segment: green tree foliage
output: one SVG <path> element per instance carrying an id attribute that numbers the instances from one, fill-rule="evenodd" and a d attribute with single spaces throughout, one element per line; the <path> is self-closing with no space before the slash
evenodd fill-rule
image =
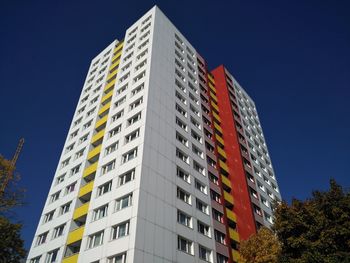
<path id="1" fill-rule="evenodd" d="M 330 183 L 330 190 L 326 192 L 316 191 L 312 193 L 312 198 L 302 201 L 294 199 L 289 206 L 285 201 L 276 207 L 275 214 L 275 221 L 273 229 L 281 243 L 282 248 L 281 255 L 279 262 L 284 263 L 343 263 L 350 262 L 350 194 L 343 191 L 342 187 L 337 184 L 333 179 Z"/>
<path id="2" fill-rule="evenodd" d="M 277 263 L 279 256 L 281 248 L 280 244 L 273 232 L 269 229 L 265 227 L 261 227 L 257 234 L 252 236 L 247 240 L 241 242 L 240 247 L 240 251 L 241 257 L 243 262 L 252 263 Z"/>
<path id="3" fill-rule="evenodd" d="M 26 256 L 26 252 L 24 249 L 24 243 L 20 236 L 20 232 L 22 225 L 17 223 L 12 223 L 8 218 L 13 208 L 22 204 L 23 196 L 23 191 L 17 187 L 16 183 L 20 178 L 16 176 L 11 178 L 4 192 L 0 192 L 0 262 L 9 263 L 17 263 Z M 2 185 L 5 180 L 6 175 L 10 170 L 14 170 L 14 167 L 12 167 L 10 161 L 7 160 L 0 155 L 0 182 Z"/>

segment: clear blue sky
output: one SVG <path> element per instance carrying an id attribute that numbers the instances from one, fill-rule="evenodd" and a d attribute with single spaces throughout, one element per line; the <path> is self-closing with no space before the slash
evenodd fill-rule
<path id="1" fill-rule="evenodd" d="M 350 187 L 349 161 L 350 137 L 350 84 L 350 1 L 237 1 L 159 1 L 157 4 L 209 63 L 212 69 L 223 62 L 256 102 L 283 198 L 289 202 L 293 196 L 302 199 L 309 196 L 313 189 L 327 189 L 331 176 L 344 186 Z M 152 1 L 30 1 L 2 0 L 0 4 L 0 102 L 1 120 L 0 153 L 10 158 L 14 152 L 19 138 L 23 136 L 26 142 L 18 162 L 18 170 L 22 176 L 21 185 L 27 188 L 27 205 L 17 211 L 17 217 L 23 224 L 23 237 L 29 247 L 49 189 L 90 61 L 95 55 L 116 38 L 122 39 L 127 28 L 156 3 Z"/>

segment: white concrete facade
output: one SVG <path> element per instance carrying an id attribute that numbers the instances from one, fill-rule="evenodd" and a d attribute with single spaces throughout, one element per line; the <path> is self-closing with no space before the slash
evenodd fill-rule
<path id="1" fill-rule="evenodd" d="M 212 226 L 211 207 L 209 192 L 209 181 L 207 176 L 200 103 L 196 58 L 196 51 L 186 39 L 171 23 L 158 8 L 154 7 L 127 30 L 110 108 L 94 183 L 78 259 L 79 263 L 132 262 L 142 263 L 165 262 L 216 262 L 215 244 Z M 83 171 L 88 166 L 87 157 L 91 149 L 90 143 L 98 117 L 103 90 L 112 60 L 114 47 L 118 41 L 114 41 L 92 61 L 72 122 L 29 254 L 27 262 L 44 263 L 62 262 L 66 256 L 66 244 L 69 233 L 77 227 L 73 221 L 73 211 L 81 205 L 78 196 L 83 180 Z M 198 231 L 198 222 L 209 227 L 205 235 Z M 190 176 L 186 181 L 177 176 L 178 169 Z M 127 196 L 125 208 L 119 210 L 119 200 Z M 128 183 L 122 176 L 133 170 Z M 108 134 L 120 125 L 121 129 L 112 136 Z M 175 37 L 181 42 L 181 47 L 175 47 Z M 198 191 L 197 183 L 202 185 L 204 190 Z M 103 168 L 112 163 L 108 172 Z"/>

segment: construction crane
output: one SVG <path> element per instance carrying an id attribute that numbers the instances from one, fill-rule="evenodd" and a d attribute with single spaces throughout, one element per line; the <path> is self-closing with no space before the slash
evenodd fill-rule
<path id="1" fill-rule="evenodd" d="M 15 167 L 17 161 L 20 153 L 23 147 L 24 143 L 24 138 L 21 138 L 19 141 L 16 151 L 10 163 L 10 168 L 5 172 L 3 181 L 0 187 L 0 196 L 4 193 L 7 186 L 9 182 L 13 177 L 13 174 Z"/>

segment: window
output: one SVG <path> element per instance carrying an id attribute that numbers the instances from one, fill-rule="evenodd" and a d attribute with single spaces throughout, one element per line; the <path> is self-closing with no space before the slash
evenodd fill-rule
<path id="1" fill-rule="evenodd" d="M 95 247 L 103 244 L 103 241 L 104 231 L 99 231 L 101 232 L 98 232 L 89 236 L 88 238 L 88 242 L 87 247 L 88 249 L 93 248 Z"/>
<path id="2" fill-rule="evenodd" d="M 135 169 L 133 169 L 119 176 L 119 180 L 118 185 L 120 186 L 125 184 L 133 180 L 134 180 L 135 176 Z"/>
<path id="3" fill-rule="evenodd" d="M 176 124 L 184 130 L 187 131 L 187 125 L 182 121 L 178 118 L 176 116 Z"/>
<path id="4" fill-rule="evenodd" d="M 218 177 L 213 174 L 209 172 L 208 175 L 209 173 L 209 180 L 214 183 L 214 184 L 219 185 Z"/>
<path id="5" fill-rule="evenodd" d="M 175 108 L 179 113 L 186 117 L 187 117 L 187 112 L 181 107 L 176 103 Z"/>
<path id="6" fill-rule="evenodd" d="M 46 258 L 45 263 L 56 263 L 57 261 L 57 257 L 59 249 L 54 249 L 56 250 L 53 250 L 49 252 L 48 253 Z"/>
<path id="7" fill-rule="evenodd" d="M 227 257 L 220 254 L 217 254 L 217 263 L 228 263 L 229 262 Z"/>
<path id="8" fill-rule="evenodd" d="M 196 208 L 202 212 L 206 214 L 208 214 L 208 205 L 198 199 L 196 199 Z"/>
<path id="9" fill-rule="evenodd" d="M 144 90 L 144 83 L 142 83 L 142 84 L 138 86 L 131 91 L 131 96 L 133 96 L 140 92 L 143 88 Z"/>
<path id="10" fill-rule="evenodd" d="M 183 103 L 186 105 L 187 103 L 185 98 L 177 91 L 176 90 L 175 94 L 178 99 Z"/>
<path id="11" fill-rule="evenodd" d="M 83 125 L 83 129 L 81 130 L 84 130 L 91 126 L 92 122 L 92 120 L 90 120 L 90 121 L 86 123 Z"/>
<path id="12" fill-rule="evenodd" d="M 126 84 L 117 90 L 117 94 L 119 95 L 123 92 L 128 88 L 128 84 Z"/>
<path id="13" fill-rule="evenodd" d="M 41 256 L 37 256 L 39 257 L 36 257 L 32 259 L 31 259 L 29 263 L 40 263 Z"/>
<path id="14" fill-rule="evenodd" d="M 214 234 L 215 240 L 219 243 L 226 245 L 225 236 L 225 234 L 216 230 L 214 230 Z"/>
<path id="15" fill-rule="evenodd" d="M 113 180 L 109 181 L 106 183 L 98 187 L 97 192 L 97 197 L 102 195 L 110 191 L 111 191 L 112 183 L 112 181 Z"/>
<path id="16" fill-rule="evenodd" d="M 178 236 L 178 248 L 179 250 L 189 254 L 193 255 L 193 242 L 180 236 Z"/>
<path id="17" fill-rule="evenodd" d="M 202 137 L 195 132 L 196 131 L 191 130 L 191 136 L 196 140 L 201 143 L 202 143 Z"/>
<path id="18" fill-rule="evenodd" d="M 115 168 L 115 160 L 114 160 L 110 162 L 105 165 L 102 166 L 102 175 L 106 174 L 107 173 Z"/>
<path id="19" fill-rule="evenodd" d="M 208 225 L 201 222 L 202 221 L 197 221 L 197 228 L 198 232 L 208 237 L 211 237 L 210 226 L 208 226 Z"/>
<path id="20" fill-rule="evenodd" d="M 59 215 L 62 215 L 68 212 L 69 212 L 70 208 L 71 202 L 69 202 L 65 204 L 60 207 Z"/>
<path id="21" fill-rule="evenodd" d="M 76 143 L 74 143 L 70 144 L 70 145 L 66 147 L 66 149 L 65 153 L 67 153 L 71 151 L 74 147 L 74 144 Z"/>
<path id="22" fill-rule="evenodd" d="M 129 194 L 117 199 L 116 202 L 115 212 L 116 211 L 118 211 L 124 208 L 128 207 L 132 205 L 132 196 L 133 194 L 131 193 Z"/>
<path id="23" fill-rule="evenodd" d="M 200 245 L 199 246 L 199 258 L 203 260 L 208 262 L 212 262 L 212 254 L 211 250 L 208 249 Z"/>
<path id="24" fill-rule="evenodd" d="M 176 132 L 176 139 L 181 143 L 187 147 L 188 147 L 188 140 L 178 132 Z"/>
<path id="25" fill-rule="evenodd" d="M 190 205 L 191 205 L 191 196 L 190 194 L 186 192 L 182 189 L 178 187 L 177 188 L 177 198 L 181 200 Z"/>
<path id="26" fill-rule="evenodd" d="M 111 121 L 112 122 L 114 122 L 122 117 L 124 113 L 124 110 L 122 110 L 120 111 L 114 115 L 112 116 Z"/>
<path id="27" fill-rule="evenodd" d="M 62 175 L 57 177 L 55 183 L 55 185 L 57 185 L 61 183 L 65 180 L 65 174 Z"/>
<path id="28" fill-rule="evenodd" d="M 178 167 L 177 168 L 177 176 L 188 183 L 190 183 L 190 177 L 189 173 L 186 172 L 182 169 Z"/>
<path id="29" fill-rule="evenodd" d="M 86 115 L 88 118 L 90 116 L 95 112 L 96 108 L 95 106 L 94 108 L 88 111 Z"/>
<path id="30" fill-rule="evenodd" d="M 205 175 L 205 171 L 204 167 L 203 167 L 199 164 L 197 162 L 193 161 L 193 167 L 195 170 L 203 175 Z"/>
<path id="31" fill-rule="evenodd" d="M 86 141 L 87 141 L 88 137 L 88 134 L 87 134 L 83 136 L 79 139 L 79 142 L 80 144 Z"/>
<path id="32" fill-rule="evenodd" d="M 50 203 L 52 203 L 57 200 L 58 200 L 60 195 L 60 191 L 57 192 L 51 195 L 50 199 Z"/>
<path id="33" fill-rule="evenodd" d="M 55 228 L 54 227 L 53 233 L 53 237 L 52 237 L 53 239 L 63 235 L 64 230 L 65 226 L 65 224 L 63 224 L 59 226 Z"/>
<path id="34" fill-rule="evenodd" d="M 127 120 L 127 125 L 129 126 L 141 119 L 141 112 L 138 113 Z"/>
<path id="35" fill-rule="evenodd" d="M 77 159 L 81 157 L 82 156 L 83 156 L 85 149 L 84 147 L 83 149 L 82 149 L 75 154 L 75 159 Z"/>
<path id="36" fill-rule="evenodd" d="M 121 223 L 112 227 L 112 240 L 115 239 L 117 239 L 128 235 L 129 233 L 129 221 L 127 221 L 122 223 Z"/>
<path id="37" fill-rule="evenodd" d="M 63 168 L 67 166 L 69 164 L 70 158 L 65 159 L 67 160 L 62 161 L 61 166 L 61 168 Z"/>
<path id="38" fill-rule="evenodd" d="M 48 231 L 42 234 L 38 235 L 36 242 L 37 247 L 38 246 L 45 243 L 47 239 Z"/>
<path id="39" fill-rule="evenodd" d="M 80 113 L 84 112 L 85 108 L 85 106 L 81 108 L 80 108 L 77 113 L 77 115 L 82 114 Z"/>
<path id="40" fill-rule="evenodd" d="M 114 143 L 105 148 L 105 155 L 107 155 L 115 151 L 118 147 L 118 141 Z"/>
<path id="41" fill-rule="evenodd" d="M 140 130 L 138 129 L 134 131 L 125 136 L 125 144 L 126 144 L 139 137 L 139 132 Z"/>
<path id="42" fill-rule="evenodd" d="M 122 155 L 122 164 L 123 164 L 137 157 L 137 148 L 135 148 Z"/>
<path id="43" fill-rule="evenodd" d="M 133 79 L 133 83 L 135 83 L 140 80 L 146 75 L 145 71 L 142 72 L 135 77 Z"/>
<path id="44" fill-rule="evenodd" d="M 110 131 L 109 132 L 108 137 L 110 138 L 114 136 L 120 132 L 121 130 L 121 125 L 118 125 L 118 126 Z"/>
<path id="45" fill-rule="evenodd" d="M 80 164 L 76 166 L 71 169 L 70 174 L 72 176 L 76 174 L 80 171 L 81 164 Z"/>
<path id="46" fill-rule="evenodd" d="M 179 223 L 186 226 L 190 228 L 192 228 L 192 217 L 183 212 L 179 210 L 177 212 L 177 219 L 178 223 Z"/>
<path id="47" fill-rule="evenodd" d="M 66 195 L 74 191 L 75 190 L 76 182 L 73 183 L 69 185 L 65 188 L 65 193 Z"/>
<path id="48" fill-rule="evenodd" d="M 129 105 L 129 109 L 130 111 L 134 109 L 140 105 L 141 105 L 143 101 L 143 97 L 142 97 L 138 99 Z"/>
<path id="49" fill-rule="evenodd" d="M 195 179 L 195 188 L 201 192 L 205 194 L 207 194 L 207 186 L 201 182 L 199 180 Z"/>
<path id="50" fill-rule="evenodd" d="M 122 103 L 126 101 L 126 96 L 125 96 L 120 99 L 115 103 L 115 107 L 117 107 L 121 105 Z"/>
<path id="51" fill-rule="evenodd" d="M 108 210 L 108 204 L 101 206 L 93 210 L 92 222 L 93 221 L 95 221 L 104 217 L 107 216 Z"/>
<path id="52" fill-rule="evenodd" d="M 51 211 L 45 214 L 43 219 L 43 223 L 46 223 L 52 220 L 54 215 L 55 210 L 54 210 L 52 211 Z"/>
<path id="53" fill-rule="evenodd" d="M 124 253 L 113 256 L 108 258 L 107 263 L 126 263 L 126 252 L 124 252 Z"/>
<path id="54" fill-rule="evenodd" d="M 203 153 L 199 148 L 192 144 L 192 151 L 198 156 L 203 159 L 204 158 L 204 154 Z"/>
<path id="55" fill-rule="evenodd" d="M 184 153 L 178 149 L 176 147 L 176 156 L 180 159 L 186 163 L 189 163 L 189 156 Z"/>
<path id="56" fill-rule="evenodd" d="M 220 212 L 214 209 L 212 209 L 213 217 L 214 219 L 222 223 L 224 222 L 223 217 L 224 215 Z"/>
<path id="57" fill-rule="evenodd" d="M 190 119 L 192 124 L 198 128 L 200 131 L 201 129 L 201 124 L 200 126 L 199 122 L 197 122 L 192 116 Z"/>

